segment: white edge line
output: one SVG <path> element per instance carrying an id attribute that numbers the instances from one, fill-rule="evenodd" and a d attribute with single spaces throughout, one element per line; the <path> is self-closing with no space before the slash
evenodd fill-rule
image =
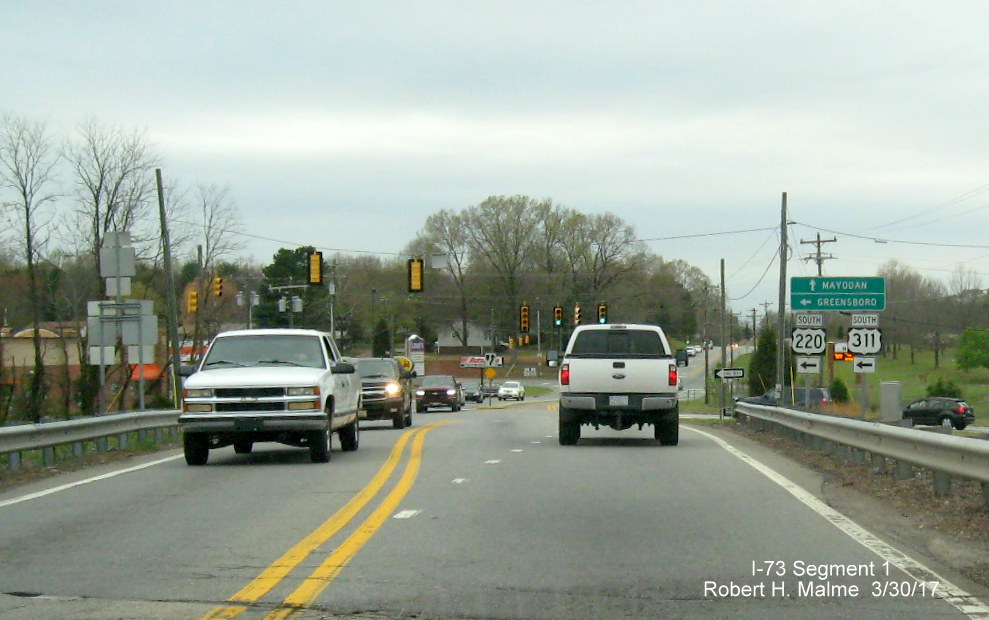
<path id="1" fill-rule="evenodd" d="M 55 487 L 8 500 L 0 501 L 0 508 L 43 497 L 91 483 L 111 478 L 182 458 L 183 454 L 180 454 L 139 465 L 67 484 Z"/>
<path id="2" fill-rule="evenodd" d="M 690 431 L 698 433 L 714 441 L 729 453 L 738 458 L 783 488 L 801 502 L 819 514 L 848 536 L 880 557 L 895 565 L 912 578 L 919 582 L 940 582 L 935 595 L 949 603 L 962 613 L 971 618 L 989 618 L 989 608 L 976 597 L 950 582 L 930 568 L 880 539 L 864 528 L 832 508 L 804 489 L 766 465 L 717 437 L 704 431 L 689 427 Z"/>

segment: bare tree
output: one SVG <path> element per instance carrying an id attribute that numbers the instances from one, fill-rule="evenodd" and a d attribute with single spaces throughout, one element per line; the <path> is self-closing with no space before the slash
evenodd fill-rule
<path id="1" fill-rule="evenodd" d="M 155 202 L 156 186 L 153 170 L 158 162 L 158 157 L 142 132 L 134 131 L 129 133 L 117 128 L 103 126 L 95 120 L 89 120 L 80 126 L 77 140 L 66 148 L 66 158 L 74 174 L 74 181 L 77 191 L 76 225 L 80 245 L 91 258 L 95 269 L 93 280 L 102 289 L 100 274 L 100 249 L 106 234 L 112 232 L 128 232 L 139 256 L 154 255 L 158 244 L 158 218 L 152 215 Z M 86 395 L 82 400 L 83 412 L 92 410 L 92 399 L 97 392 L 95 388 L 96 376 L 89 365 L 84 367 L 81 390 Z"/>
<path id="2" fill-rule="evenodd" d="M 470 307 L 466 287 L 470 237 L 468 233 L 465 215 L 446 210 L 442 210 L 427 217 L 421 233 L 428 245 L 446 257 L 446 265 L 458 294 L 458 317 L 460 321 L 460 328 L 456 331 L 463 347 L 467 347 L 469 336 L 469 318 Z"/>
<path id="3" fill-rule="evenodd" d="M 27 395 L 26 412 L 31 421 L 40 420 L 45 394 L 45 369 L 40 337 L 41 305 L 37 269 L 37 260 L 46 241 L 41 235 L 49 221 L 44 209 L 56 196 L 47 192 L 57 160 L 57 153 L 43 123 L 33 123 L 8 115 L 3 115 L 0 130 L 0 182 L 14 197 L 11 202 L 5 202 L 4 206 L 13 210 L 21 228 L 24 254 L 26 261 L 33 328 L 34 367 Z"/>
<path id="4" fill-rule="evenodd" d="M 77 222 L 88 253 L 93 256 L 99 269 L 99 253 L 106 232 L 129 232 L 139 255 L 155 252 L 159 236 L 156 232 L 158 219 L 152 212 L 155 201 L 155 182 L 153 171 L 158 162 L 158 157 L 142 132 L 135 131 L 128 134 L 121 129 L 106 127 L 91 119 L 80 127 L 78 141 L 68 147 L 67 159 L 74 173 L 78 199 Z"/>
<path id="5" fill-rule="evenodd" d="M 500 283 L 508 308 L 513 308 L 518 304 L 521 287 L 521 277 L 530 260 L 535 234 L 540 226 L 534 200 L 525 196 L 491 196 L 477 206 L 469 208 L 465 214 L 470 241 L 470 249 L 473 257 L 486 263 L 495 273 Z"/>

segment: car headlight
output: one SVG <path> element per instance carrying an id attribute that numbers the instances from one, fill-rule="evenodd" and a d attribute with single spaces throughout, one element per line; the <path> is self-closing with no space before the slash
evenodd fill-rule
<path id="1" fill-rule="evenodd" d="M 423 396 L 425 395 L 425 391 L 420 389 L 416 391 L 416 395 L 419 396 Z"/>
<path id="2" fill-rule="evenodd" d="M 184 398 L 206 398 L 213 397 L 214 393 L 212 388 L 195 388 L 191 389 L 186 389 L 184 393 Z"/>
<path id="3" fill-rule="evenodd" d="M 388 383 L 385 387 L 385 391 L 388 395 L 392 396 L 397 395 L 401 393 L 402 389 L 400 385 L 396 383 Z"/>
<path id="4" fill-rule="evenodd" d="M 454 396 L 457 393 L 455 389 L 449 389 L 445 392 L 450 396 Z"/>
<path id="5" fill-rule="evenodd" d="M 288 387 L 286 392 L 287 396 L 296 396 L 319 395 L 319 388 L 316 386 L 305 386 L 301 387 Z"/>

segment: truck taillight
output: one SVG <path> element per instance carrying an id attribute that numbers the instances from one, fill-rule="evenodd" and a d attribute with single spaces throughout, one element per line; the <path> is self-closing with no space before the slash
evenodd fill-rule
<path id="1" fill-rule="evenodd" d="M 569 385 L 570 379 L 570 375 L 569 364 L 563 364 L 560 369 L 560 385 Z"/>
<path id="2" fill-rule="evenodd" d="M 668 386 L 678 386 L 678 372 L 677 367 L 674 363 L 669 365 L 668 380 Z"/>

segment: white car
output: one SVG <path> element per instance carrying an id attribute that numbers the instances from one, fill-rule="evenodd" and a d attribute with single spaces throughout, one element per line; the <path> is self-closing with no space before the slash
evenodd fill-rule
<path id="1" fill-rule="evenodd" d="M 499 400 L 515 399 L 521 401 L 525 399 L 525 388 L 519 381 L 505 381 L 498 389 L 497 396 Z"/>

